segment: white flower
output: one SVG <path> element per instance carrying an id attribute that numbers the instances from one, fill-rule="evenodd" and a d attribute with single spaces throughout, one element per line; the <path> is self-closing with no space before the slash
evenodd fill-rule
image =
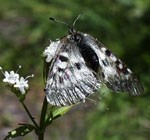
<path id="1" fill-rule="evenodd" d="M 14 71 L 10 71 L 10 73 L 6 71 L 5 72 L 4 74 L 5 78 L 4 77 L 3 82 L 5 82 L 9 84 L 15 84 L 15 83 L 19 78 L 19 74 L 15 73 Z"/>
<path id="2" fill-rule="evenodd" d="M 19 74 L 17 73 L 18 71 L 21 67 L 20 65 L 19 68 L 16 72 L 16 74 L 14 71 L 10 71 L 10 73 L 6 71 L 4 73 L 1 66 L 0 69 L 2 73 L 5 77 L 3 80 L 3 82 L 5 82 L 9 84 L 18 90 L 21 90 L 19 91 L 23 94 L 25 94 L 26 90 L 29 88 L 28 81 L 27 79 L 30 77 L 34 77 L 34 75 L 33 74 L 26 77 L 27 78 L 22 77 L 19 77 Z"/>
<path id="3" fill-rule="evenodd" d="M 34 77 L 33 73 L 32 75 L 30 75 L 25 78 L 22 77 L 16 81 L 16 85 L 15 83 L 14 87 L 19 89 L 22 94 L 25 94 L 25 92 L 28 88 L 29 90 L 28 80 L 27 79 L 31 77 Z"/>
<path id="4" fill-rule="evenodd" d="M 28 82 L 28 79 L 27 81 L 25 77 L 25 80 L 22 76 L 21 78 L 17 80 L 15 85 L 14 86 L 14 87 L 19 89 L 22 94 L 25 94 L 25 89 L 26 91 L 29 87 Z"/>
<path id="5" fill-rule="evenodd" d="M 49 46 L 44 50 L 43 55 L 45 58 L 46 56 L 46 62 L 50 62 L 55 55 L 58 47 L 60 45 L 58 45 L 60 41 L 55 41 L 57 42 L 51 42 Z"/>
<path id="6" fill-rule="evenodd" d="M 0 70 L 5 77 L 3 80 L 3 82 L 7 83 L 11 85 L 15 84 L 15 83 L 19 78 L 19 74 L 17 73 L 18 71 L 21 67 L 20 65 L 18 69 L 16 72 L 12 71 L 10 71 L 10 73 L 7 71 L 3 72 L 2 67 L 0 67 Z"/>

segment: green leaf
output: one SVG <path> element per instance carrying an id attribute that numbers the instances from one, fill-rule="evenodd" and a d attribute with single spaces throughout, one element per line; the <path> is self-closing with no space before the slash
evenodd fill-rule
<path id="1" fill-rule="evenodd" d="M 6 140 L 10 139 L 20 136 L 24 136 L 29 133 L 33 130 L 35 129 L 35 127 L 29 124 L 20 124 L 23 125 L 7 133 L 9 134 L 3 139 Z"/>
<path id="2" fill-rule="evenodd" d="M 46 125 L 48 125 L 55 119 L 63 115 L 69 111 L 73 106 L 72 104 L 72 106 L 62 107 L 51 107 L 50 110 L 49 115 L 47 117 L 46 121 Z"/>
<path id="3" fill-rule="evenodd" d="M 53 118 L 57 116 L 62 116 L 63 115 L 70 110 L 73 106 L 68 106 L 64 107 L 54 107 L 52 110 L 52 112 Z"/>

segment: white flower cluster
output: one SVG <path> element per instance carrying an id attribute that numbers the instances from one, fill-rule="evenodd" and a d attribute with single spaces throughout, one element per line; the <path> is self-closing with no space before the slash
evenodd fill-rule
<path id="1" fill-rule="evenodd" d="M 29 76 L 25 77 L 27 78 L 22 77 L 20 77 L 18 73 L 17 74 L 18 70 L 22 67 L 20 65 L 19 68 L 16 72 L 12 71 L 8 72 L 8 71 L 3 72 L 2 69 L 2 67 L 0 67 L 0 69 L 2 73 L 5 77 L 3 80 L 3 82 L 7 83 L 8 85 L 12 86 L 18 90 L 21 90 L 19 91 L 23 94 L 25 94 L 26 90 L 29 88 L 28 81 L 27 79 L 30 77 L 34 77 L 34 75 L 33 74 Z"/>

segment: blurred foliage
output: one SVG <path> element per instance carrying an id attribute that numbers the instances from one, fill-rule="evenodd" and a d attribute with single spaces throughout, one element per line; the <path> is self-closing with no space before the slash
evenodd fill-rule
<path id="1" fill-rule="evenodd" d="M 44 49 L 49 43 L 49 38 L 53 40 L 67 34 L 67 27 L 56 23 L 52 23 L 48 18 L 51 16 L 71 24 L 80 12 L 82 11 L 83 15 L 76 24 L 76 28 L 81 31 L 91 34 L 97 38 L 128 64 L 128 65 L 140 78 L 144 86 L 145 92 L 143 96 L 139 97 L 132 97 L 122 94 L 111 94 L 110 91 L 103 91 L 108 93 L 102 99 L 97 106 L 96 111 L 91 112 L 85 119 L 87 122 L 87 131 L 83 139 L 90 140 L 134 140 L 132 139 L 141 140 L 146 140 L 150 139 L 150 104 L 149 102 L 150 98 L 149 94 L 150 90 L 149 86 L 150 84 L 150 57 L 149 53 L 150 25 L 150 2 L 145 0 L 78 0 L 74 1 L 66 0 L 65 1 L 61 0 L 17 0 L 13 1 L 9 0 L 0 0 L 0 65 L 6 69 L 17 69 L 19 63 L 24 68 L 19 72 L 27 75 L 33 73 L 35 74 L 35 84 L 42 84 L 42 63 L 41 54 Z"/>

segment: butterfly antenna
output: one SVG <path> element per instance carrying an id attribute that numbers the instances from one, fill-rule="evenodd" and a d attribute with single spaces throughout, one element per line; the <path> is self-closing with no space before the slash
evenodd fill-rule
<path id="1" fill-rule="evenodd" d="M 55 22 L 57 22 L 65 25 L 70 28 L 71 28 L 70 25 L 62 21 L 60 21 L 54 18 L 50 17 L 49 19 Z"/>
<path id="2" fill-rule="evenodd" d="M 76 23 L 82 14 L 82 11 L 74 21 L 72 25 L 72 27 L 74 27 Z"/>

